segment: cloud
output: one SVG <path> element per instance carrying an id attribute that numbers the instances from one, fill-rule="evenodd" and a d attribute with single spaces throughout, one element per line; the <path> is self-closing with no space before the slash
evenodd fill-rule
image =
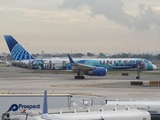
<path id="1" fill-rule="evenodd" d="M 13 15 L 14 14 L 13 18 L 11 19 L 14 19 L 18 21 L 26 21 L 39 20 L 49 23 L 66 24 L 73 23 L 71 24 L 81 23 L 88 22 L 88 17 L 87 19 L 85 13 L 87 11 L 82 11 L 81 13 L 77 14 L 77 11 L 73 11 L 59 10 L 54 10 L 38 9 L 31 9 L 19 7 L 8 7 L 8 6 L 6 7 L 0 6 L 0 14 L 5 14 L 5 20 L 7 16 L 8 19 L 9 13 Z M 86 19 L 80 19 L 83 15 L 83 18 L 85 18 Z M 17 16 L 14 15 L 17 14 Z M 73 16 L 75 17 L 72 17 Z"/>
<path id="2" fill-rule="evenodd" d="M 62 0 L 37 0 L 39 1 L 35 0 L 26 0 L 28 1 L 22 0 L 3 0 L 5 1 L 1 1 L 1 6 L 5 6 L 8 7 L 6 6 L 13 8 L 13 7 L 15 8 L 22 7 L 20 8 L 31 9 L 36 9 L 51 10 L 55 10 L 58 3 L 59 4 L 60 4 Z"/>
<path id="3" fill-rule="evenodd" d="M 160 27 L 160 14 L 155 12 L 151 7 L 145 8 L 147 7 L 143 4 L 139 4 L 139 11 L 137 15 L 131 15 L 124 11 L 123 7 L 125 6 L 121 0 L 64 0 L 62 4 L 61 3 L 60 8 L 67 9 L 67 8 L 72 9 L 77 9 L 84 5 L 90 6 L 89 7 L 91 12 L 90 16 L 93 17 L 97 15 L 102 15 L 106 17 L 106 18 L 115 22 L 121 25 L 125 26 L 130 29 L 134 29 L 140 31 L 151 29 L 153 26 Z"/>
<path id="4" fill-rule="evenodd" d="M 1 7 L 0 5 L 0 12 L 6 12 L 8 16 L 8 12 L 16 14 L 17 13 L 22 13 L 21 15 L 17 14 L 20 16 L 14 17 L 14 19 L 23 21 L 33 19 L 35 18 L 40 19 L 43 21 L 49 21 L 53 22 L 57 21 L 55 20 L 60 21 L 60 18 L 66 18 L 69 16 L 64 16 L 66 15 L 61 13 L 61 12 L 49 10 L 34 9 L 30 9 L 18 7 L 11 7 L 13 8 L 5 7 Z"/>
<path id="5" fill-rule="evenodd" d="M 145 9 L 145 5 L 143 4 L 139 4 L 139 6 L 140 12 L 144 10 Z"/>

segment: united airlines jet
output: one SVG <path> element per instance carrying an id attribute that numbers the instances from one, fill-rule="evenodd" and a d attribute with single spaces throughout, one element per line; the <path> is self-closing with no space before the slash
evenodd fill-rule
<path id="1" fill-rule="evenodd" d="M 49 69 L 58 70 L 66 70 L 71 71 L 71 70 L 77 74 L 75 77 L 75 79 L 83 79 L 85 78 L 84 75 L 95 76 L 105 76 L 108 70 L 111 71 L 137 71 L 137 75 L 136 79 L 140 79 L 140 72 L 143 71 L 147 71 L 157 69 L 157 67 L 150 61 L 146 59 L 136 58 L 114 58 L 110 59 L 110 58 L 101 59 L 97 58 L 93 59 L 86 59 L 82 58 L 76 59 L 73 60 L 70 55 L 68 55 L 68 59 L 64 58 L 58 58 L 42 59 L 38 59 L 34 57 L 20 44 L 10 35 L 4 35 L 4 37 L 5 39 L 11 54 L 14 61 L 23 62 L 28 64 L 29 63 L 35 64 L 42 69 L 43 69 L 46 64 L 49 66 Z"/>

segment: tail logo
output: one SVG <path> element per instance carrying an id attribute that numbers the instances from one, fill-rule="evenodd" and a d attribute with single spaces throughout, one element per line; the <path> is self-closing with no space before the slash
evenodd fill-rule
<path id="1" fill-rule="evenodd" d="M 9 49 L 11 53 L 12 57 L 15 61 L 20 60 L 25 60 L 34 59 L 34 57 L 21 45 L 10 35 L 4 35 L 4 37 L 8 46 Z"/>
<path id="2" fill-rule="evenodd" d="M 12 56 L 14 60 L 21 60 L 34 59 L 20 44 L 16 44 L 18 45 L 15 45 L 11 52 Z"/>

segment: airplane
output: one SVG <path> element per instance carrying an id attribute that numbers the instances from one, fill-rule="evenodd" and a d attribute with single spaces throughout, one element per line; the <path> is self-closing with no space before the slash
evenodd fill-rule
<path id="1" fill-rule="evenodd" d="M 106 120 L 104 119 L 111 120 L 122 120 L 120 119 L 125 120 L 125 119 L 127 120 L 131 120 L 136 118 L 137 120 L 140 119 L 144 118 L 149 119 L 150 119 L 150 115 L 148 115 L 147 111 L 141 111 L 141 112 L 145 112 L 145 114 L 138 113 L 137 115 L 137 112 L 140 112 L 137 108 L 135 109 L 134 107 L 133 112 L 128 106 L 129 111 L 123 110 L 116 110 L 116 112 L 113 110 L 107 110 L 103 109 L 96 111 L 93 110 L 93 111 L 89 108 L 88 107 L 88 111 L 83 112 L 83 110 L 81 110 L 81 112 L 76 111 L 76 109 L 74 109 L 74 112 L 66 113 L 68 112 L 64 113 L 61 111 L 63 113 L 59 114 L 48 114 L 48 110 L 47 97 L 47 90 L 45 90 L 44 94 L 43 107 L 42 118 L 47 120 L 50 119 L 57 118 L 57 119 L 61 118 L 59 119 L 72 120 Z"/>
<path id="2" fill-rule="evenodd" d="M 11 54 L 14 61 L 18 62 L 22 62 L 28 64 L 28 63 L 33 64 L 37 67 L 36 68 L 45 69 L 62 70 L 63 70 L 76 73 L 77 75 L 73 78 L 78 79 L 85 79 L 84 75 L 95 76 L 105 76 L 107 73 L 107 71 L 137 71 L 137 75 L 136 79 L 140 79 L 140 72 L 144 71 L 148 71 L 157 69 L 156 65 L 155 65 L 150 61 L 146 59 L 138 58 L 102 58 L 104 59 L 98 58 L 92 59 L 86 58 L 88 59 L 82 58 L 76 58 L 73 60 L 70 55 L 68 55 L 68 59 L 66 58 L 55 58 L 43 59 L 39 59 L 34 57 L 19 43 L 10 35 L 4 35 L 4 37 L 5 39 Z"/>
<path id="3" fill-rule="evenodd" d="M 155 65 L 150 61 L 146 59 L 136 58 L 118 58 L 96 59 L 88 59 L 90 60 L 83 59 L 77 60 L 73 60 L 71 56 L 68 53 L 68 57 L 70 62 L 72 66 L 72 70 L 77 73 L 77 76 L 75 76 L 75 79 L 84 79 L 84 77 L 83 75 L 100 76 L 105 76 L 107 72 L 107 70 L 114 71 L 137 71 L 137 75 L 136 79 L 140 79 L 140 72 L 145 71 L 153 70 L 157 69 L 156 65 Z"/>
<path id="4" fill-rule="evenodd" d="M 85 109 L 87 108 L 75 109 L 71 108 L 66 111 L 62 109 L 60 110 L 56 110 L 56 112 L 48 112 L 47 94 L 47 90 L 45 90 L 44 94 L 43 107 L 42 112 L 39 112 L 39 109 L 36 113 L 36 110 L 32 111 L 33 112 L 24 110 L 21 112 L 12 112 L 4 113 L 2 116 L 2 120 L 10 119 L 10 120 L 14 119 L 25 120 L 106 120 L 104 119 L 111 120 L 147 120 L 151 120 L 151 116 L 150 116 L 149 112 L 148 112 L 144 110 L 139 110 L 138 107 L 135 107 L 121 106 L 121 108 L 116 108 L 116 107 L 109 109 L 103 107 L 102 106 L 100 110 L 99 107 L 92 108 L 94 107 L 89 108 Z"/>
<path id="5" fill-rule="evenodd" d="M 136 106 L 140 106 L 142 108 L 139 108 L 145 110 L 149 112 L 151 116 L 151 119 L 156 120 L 156 119 L 159 120 L 160 118 L 160 101 L 158 100 L 112 100 L 110 101 L 108 100 L 106 105 L 104 105 L 109 107 L 110 106 L 126 105 L 132 106 L 132 105 Z"/>
<path id="6" fill-rule="evenodd" d="M 4 64 L 6 62 L 1 60 L 0 59 L 0 64 Z"/>
<path id="7" fill-rule="evenodd" d="M 4 61 L 0 60 L 0 64 L 5 64 L 6 67 L 10 67 L 11 65 L 11 63 L 6 60 Z"/>

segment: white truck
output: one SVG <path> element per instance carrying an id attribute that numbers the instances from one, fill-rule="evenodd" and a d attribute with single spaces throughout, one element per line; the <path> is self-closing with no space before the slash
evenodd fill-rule
<path id="1" fill-rule="evenodd" d="M 17 111 L 25 109 L 27 110 L 42 109 L 43 101 L 43 99 L 44 95 L 42 94 L 0 94 L 0 114 L 1 116 L 4 112 L 11 111 Z M 48 100 L 49 108 L 70 108 L 71 106 L 71 97 L 73 97 L 69 94 L 48 94 Z"/>

